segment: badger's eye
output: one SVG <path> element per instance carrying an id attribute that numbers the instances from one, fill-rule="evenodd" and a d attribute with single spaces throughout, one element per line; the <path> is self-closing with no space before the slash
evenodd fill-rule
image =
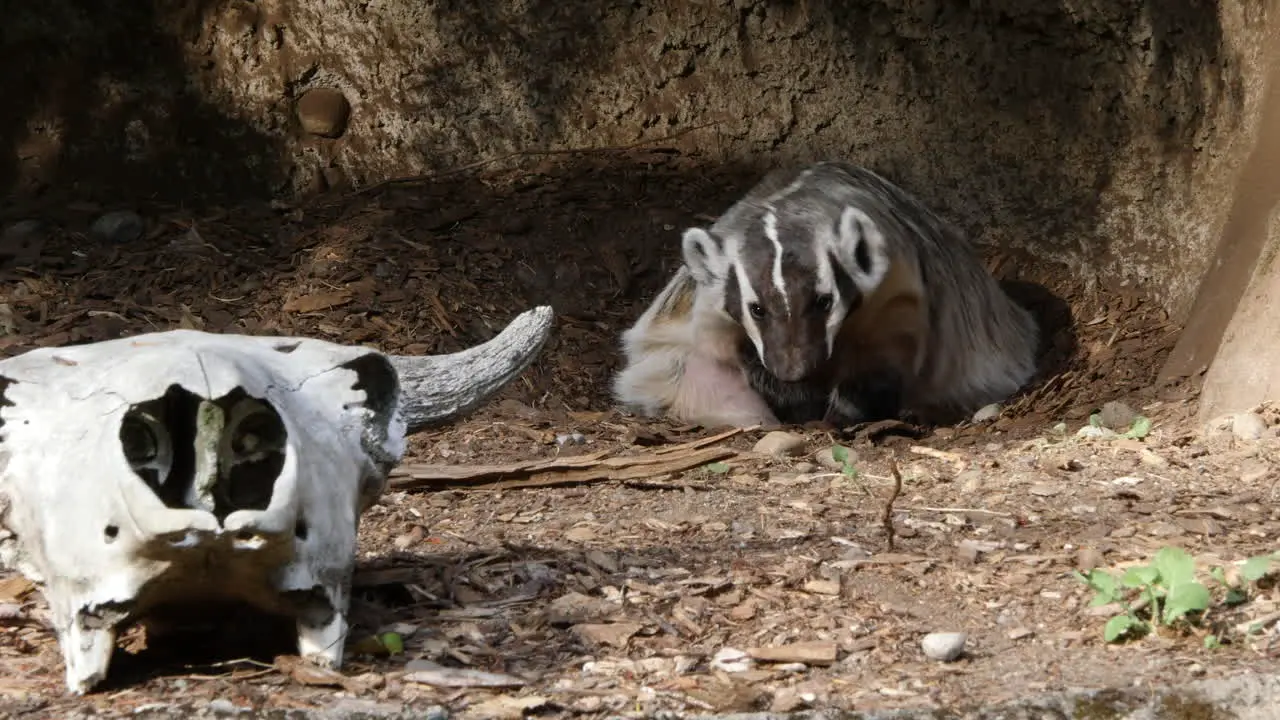
<path id="1" fill-rule="evenodd" d="M 749 303 L 748 309 L 752 317 L 758 319 L 764 318 L 765 314 L 765 309 L 758 303 Z"/>
<path id="2" fill-rule="evenodd" d="M 814 306 L 820 312 L 828 312 L 833 308 L 834 302 L 833 296 L 829 294 L 824 294 L 819 296 L 815 299 Z"/>

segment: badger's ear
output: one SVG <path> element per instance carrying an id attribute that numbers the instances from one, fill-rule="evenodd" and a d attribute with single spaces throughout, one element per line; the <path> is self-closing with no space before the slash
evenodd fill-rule
<path id="1" fill-rule="evenodd" d="M 684 231 L 682 238 L 682 249 L 684 261 L 689 268 L 697 283 L 701 285 L 711 285 L 723 280 L 726 276 L 727 260 L 721 242 L 705 230 L 698 227 L 690 227 Z"/>
<path id="2" fill-rule="evenodd" d="M 864 211 L 851 206 L 844 208 L 837 224 L 836 233 L 836 253 L 857 287 L 864 295 L 872 292 L 883 280 L 888 271 L 890 261 L 886 238 L 877 223 Z"/>

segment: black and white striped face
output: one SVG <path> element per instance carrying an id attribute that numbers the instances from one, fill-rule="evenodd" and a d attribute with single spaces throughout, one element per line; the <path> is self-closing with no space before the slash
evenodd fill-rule
<path id="1" fill-rule="evenodd" d="M 789 212 L 766 206 L 743 232 L 714 235 L 698 227 L 686 230 L 683 240 L 685 260 L 699 282 L 722 287 L 725 312 L 743 327 L 766 370 L 784 382 L 803 381 L 819 371 L 833 351 L 836 336 L 847 315 L 860 305 L 864 296 L 874 291 L 889 268 L 884 236 L 869 216 L 857 208 L 845 207 L 835 217 L 829 213 Z"/>

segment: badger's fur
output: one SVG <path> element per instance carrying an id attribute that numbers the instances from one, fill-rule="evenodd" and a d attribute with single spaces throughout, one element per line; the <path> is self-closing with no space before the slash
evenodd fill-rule
<path id="1" fill-rule="evenodd" d="M 842 162 L 822 162 L 801 170 L 772 173 L 708 228 L 688 228 L 681 239 L 685 266 L 624 337 L 626 364 L 613 389 L 623 405 L 649 415 L 667 414 L 693 422 L 734 425 L 731 412 L 719 417 L 702 399 L 738 397 L 746 407 L 763 402 L 777 421 L 797 423 L 824 419 L 841 424 L 897 416 L 905 411 L 925 422 L 949 422 L 1015 393 L 1034 375 L 1038 330 L 1030 314 L 1011 300 L 982 265 L 965 236 L 903 190 L 873 172 Z M 713 354 L 721 371 L 710 381 L 688 373 L 689 360 Z M 745 375 L 750 394 L 734 386 L 738 374 Z M 672 303 L 678 287 L 692 301 Z M 736 355 L 726 356 L 725 346 L 736 341 Z"/>
<path id="2" fill-rule="evenodd" d="M 751 388 L 739 356 L 743 332 L 722 310 L 720 302 L 696 283 L 687 266 L 682 266 L 632 327 L 622 334 L 622 343 L 627 365 L 613 379 L 613 394 L 625 409 L 644 416 L 657 417 L 665 414 L 680 420 L 709 427 L 732 426 L 775 425 L 779 422 L 763 398 Z"/>

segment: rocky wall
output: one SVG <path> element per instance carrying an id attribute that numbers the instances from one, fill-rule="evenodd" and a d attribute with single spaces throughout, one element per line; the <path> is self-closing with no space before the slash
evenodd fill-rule
<path id="1" fill-rule="evenodd" d="M 191 203 L 309 191 L 449 168 L 519 150 L 626 144 L 697 128 L 670 142 L 714 162 L 746 159 L 760 164 L 840 155 L 885 172 L 955 219 L 981 241 L 1022 248 L 1090 274 L 1143 286 L 1179 316 L 1185 316 L 1227 220 L 1230 194 L 1256 131 L 1269 0 L 967 0 L 579 0 L 359 0 L 146 0 L 118 5 L 51 1 L 11 7 L 0 31 L 8 70 L 0 79 L 0 139 L 16 149 L 0 166 L 0 186 L 28 195 L 71 188 L 83 196 L 145 195 Z"/>

